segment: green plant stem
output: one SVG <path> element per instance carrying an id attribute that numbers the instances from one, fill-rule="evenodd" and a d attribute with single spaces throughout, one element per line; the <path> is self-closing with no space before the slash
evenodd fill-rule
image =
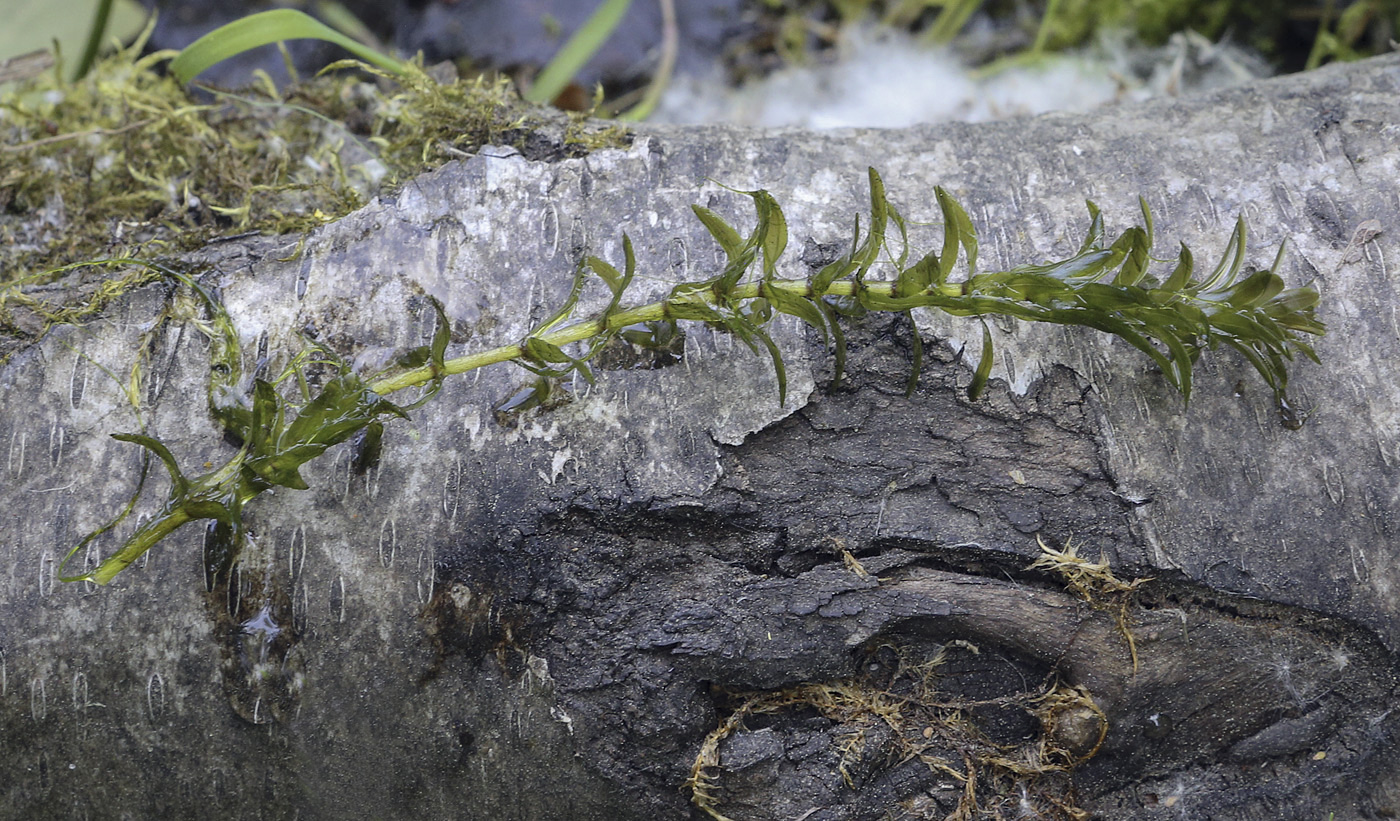
<path id="1" fill-rule="evenodd" d="M 654 111 L 671 79 L 676 60 L 678 48 L 678 29 L 674 5 L 674 0 L 660 0 L 663 19 L 661 56 L 658 68 L 641 101 L 635 106 L 619 115 L 618 119 L 625 121 L 639 121 L 647 119 Z"/>
<path id="2" fill-rule="evenodd" d="M 1048 0 L 1048 4 L 1029 54 L 1038 55 L 1044 51 L 1049 38 L 1051 24 L 1056 17 L 1061 0 Z"/>
<path id="3" fill-rule="evenodd" d="M 94 572 L 69 579 L 65 577 L 63 581 L 90 581 L 99 585 L 106 585 L 119 573 L 167 536 L 185 524 L 196 519 L 192 513 L 182 507 L 171 511 L 169 515 L 152 518 L 144 525 L 126 542 L 118 553 L 104 560 Z"/>
<path id="4" fill-rule="evenodd" d="M 84 48 L 73 77 L 74 81 L 81 80 L 88 73 L 96 59 L 101 47 L 103 38 L 107 29 L 113 0 L 99 0 Z"/>
<path id="5" fill-rule="evenodd" d="M 666 319 L 671 315 L 672 306 L 697 299 L 714 305 L 714 297 L 708 291 L 697 291 L 678 297 L 612 313 L 606 320 L 591 320 L 578 323 L 541 335 L 540 339 L 557 346 L 563 346 L 593 338 L 610 331 L 636 324 Z M 464 373 L 490 365 L 522 358 L 526 354 L 522 344 L 511 344 L 464 356 L 446 360 L 437 372 L 430 364 L 372 382 L 367 386 L 381 396 L 430 382 L 437 375 L 449 376 Z M 771 280 L 747 283 L 737 286 L 729 296 L 732 301 L 761 298 L 773 291 L 782 291 L 795 296 L 809 298 L 815 296 L 810 281 L 802 280 Z M 859 291 L 879 296 L 892 297 L 896 295 L 895 282 L 868 282 L 838 281 L 832 283 L 820 296 L 853 296 Z M 964 294 L 961 282 L 939 286 L 936 290 L 938 294 L 951 297 Z"/>
<path id="6" fill-rule="evenodd" d="M 544 68 L 523 96 L 529 103 L 547 104 L 554 100 L 604 44 L 618 25 L 630 6 L 632 0 L 604 0 L 584 24 L 565 44 Z"/>
<path id="7" fill-rule="evenodd" d="M 144 524 L 125 542 L 119 551 L 101 562 L 93 572 L 72 577 L 61 577 L 62 581 L 90 581 L 99 585 L 106 585 L 119 573 L 166 537 L 187 523 L 200 519 L 213 518 L 216 512 L 210 501 L 222 497 L 235 497 L 239 507 L 257 496 L 260 490 L 239 480 L 246 453 L 242 451 L 216 471 L 205 476 L 198 483 L 204 491 L 183 499 L 179 504 L 168 504 L 167 509 Z"/>
<path id="8" fill-rule="evenodd" d="M 1278 273 L 1282 248 L 1268 270 L 1244 269 L 1246 229 L 1238 220 L 1219 265 L 1198 279 L 1192 254 L 1184 244 L 1165 279 L 1149 273 L 1153 219 L 1143 203 L 1143 227 L 1130 227 L 1109 244 L 1098 207 L 1088 201 L 1091 225 L 1077 253 L 1065 259 L 991 272 L 976 272 L 978 241 L 967 212 L 940 186 L 934 191 L 944 218 L 944 246 L 908 266 L 906 223 L 886 197 L 879 174 L 870 169 L 871 215 L 863 240 L 858 223 L 849 252 L 806 279 L 778 279 L 775 267 L 788 243 L 787 221 L 771 194 L 762 190 L 736 192 L 752 198 L 758 223 L 747 238 L 710 209 L 694 205 L 693 211 L 725 253 L 727 262 L 719 274 L 675 285 L 660 301 L 623 310 L 621 302 L 637 271 L 632 240 L 623 234 L 623 271 L 594 255 L 580 258 L 565 305 L 517 343 L 448 360 L 451 323 L 438 299 L 430 299 L 438 318 L 431 341 L 400 355 L 398 370 L 365 377 L 320 345 L 299 355 L 272 381 L 242 372 L 237 330 L 219 300 L 196 281 L 157 263 L 126 260 L 170 276 L 194 289 L 211 314 L 196 326 L 210 339 L 211 353 L 210 411 L 243 448 L 223 466 L 190 481 L 167 446 L 146 434 L 113 434 L 146 450 L 139 485 L 122 513 L 69 550 L 58 572 L 81 550 L 125 519 L 140 498 L 152 456 L 163 462 L 171 477 L 170 495 L 163 509 L 94 570 L 61 580 L 106 583 L 166 536 L 193 520 L 208 519 L 219 526 L 213 548 L 206 544 L 206 568 L 235 561 L 245 539 L 241 517 L 246 503 L 272 487 L 308 488 L 299 468 L 332 447 L 363 433 L 356 449 L 376 453 L 384 415 L 403 417 L 436 395 L 446 377 L 509 360 L 547 379 L 579 374 L 593 381 L 587 362 L 609 341 L 650 325 L 644 336 L 684 321 L 731 333 L 753 351 L 771 356 L 780 402 L 787 396 L 782 352 L 765 328 L 779 315 L 793 316 L 836 342 L 834 383 L 839 381 L 846 353 L 837 317 L 851 309 L 909 314 L 915 308 L 935 309 L 951 316 L 1007 318 L 1089 328 L 1116 336 L 1148 356 L 1188 402 L 1197 354 L 1224 345 L 1241 353 L 1273 390 L 1285 427 L 1297 428 L 1303 421 L 1287 402 L 1288 364 L 1297 352 L 1319 361 L 1301 335 L 1322 335 L 1326 328 L 1313 316 L 1319 294 L 1309 287 L 1288 290 Z M 606 285 L 613 299 L 591 318 L 568 326 L 591 275 Z M 967 393 L 974 401 L 989 379 L 994 361 L 991 334 L 983 323 L 983 351 Z M 312 397 L 302 369 L 313 360 L 338 372 Z M 421 385 L 422 396 L 403 407 L 383 398 L 385 394 Z M 922 345 L 914 335 L 908 393 L 917 385 Z M 304 386 L 300 406 L 277 386 L 293 375 Z M 865 280 L 872 266 L 889 262 L 899 271 L 893 279 Z M 947 280 L 964 253 L 966 277 L 955 283 Z M 897 253 L 885 243 L 892 224 L 904 245 Z"/>

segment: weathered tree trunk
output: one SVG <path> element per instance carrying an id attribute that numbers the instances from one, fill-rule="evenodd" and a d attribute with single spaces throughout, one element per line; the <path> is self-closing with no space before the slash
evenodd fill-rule
<path id="1" fill-rule="evenodd" d="M 1139 353 L 1094 332 L 993 324 L 999 360 L 984 398 L 964 397 L 982 331 L 977 323 L 918 315 L 928 354 L 918 388 L 905 397 L 912 334 L 907 318 L 871 315 L 847 324 L 851 356 L 839 387 L 818 337 L 791 321 L 777 327 L 790 372 L 788 401 L 780 406 L 771 365 L 731 339 L 689 327 L 680 360 L 623 357 L 561 407 L 498 419 L 492 408 L 528 380 L 510 365 L 449 380 L 439 397 L 387 431 L 381 464 L 357 474 L 344 447 L 304 471 L 312 489 L 258 498 L 250 512 L 254 541 L 232 577 L 206 587 L 199 529 L 186 528 L 104 589 L 55 581 L 64 551 L 119 510 L 136 484 L 137 449 L 106 437 L 145 424 L 192 471 L 230 455 L 204 405 L 208 360 L 191 301 L 172 285 L 135 292 L 103 322 L 56 330 L 1 369 L 0 815 L 26 817 L 685 818 L 702 814 L 693 800 L 733 819 L 1068 817 L 1077 805 L 1105 818 L 1382 818 L 1400 811 L 1395 680 L 1400 629 L 1395 511 L 1400 501 L 1400 323 L 1397 298 L 1400 60 L 1386 58 L 1237 89 L 1203 100 L 987 125 L 828 133 L 645 129 L 630 149 L 550 164 L 487 149 L 306 238 L 225 243 L 202 254 L 252 357 L 270 357 L 274 373 L 307 335 L 352 359 L 421 343 L 433 320 L 423 294 L 440 298 L 454 324 L 454 353 L 517 340 L 562 301 L 580 253 L 620 260 L 623 231 L 635 242 L 647 297 L 715 269 L 722 258 L 688 208 L 697 202 L 746 224 L 748 200 L 717 185 L 769 189 L 785 209 L 794 246 L 781 274 L 801 277 L 845 242 L 866 201 L 866 166 L 879 168 L 920 249 L 937 242 L 935 183 L 962 199 L 981 235 L 984 270 L 1071 252 L 1087 226 L 1082 200 L 1095 199 L 1114 228 L 1136 219 L 1140 194 L 1153 210 L 1159 242 L 1185 241 L 1211 266 L 1239 213 L 1248 221 L 1258 267 L 1286 240 L 1285 279 L 1321 289 L 1321 365 L 1294 363 L 1293 393 L 1308 422 L 1287 430 L 1254 372 L 1229 350 L 1205 353 L 1189 408 Z M 1035 537 L 1058 549 L 1068 540 L 1138 589 L 1083 602 L 1058 576 L 1024 569 L 1041 552 Z M 143 361 L 140 423 L 116 381 Z M 95 541 L 77 563 L 111 552 L 134 520 Z"/>

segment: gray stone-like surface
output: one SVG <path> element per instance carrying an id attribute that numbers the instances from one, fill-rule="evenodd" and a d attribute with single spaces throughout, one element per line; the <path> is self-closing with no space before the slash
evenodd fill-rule
<path id="1" fill-rule="evenodd" d="M 106 435 L 144 426 L 169 444 L 190 473 L 231 453 L 204 408 L 208 361 L 189 300 L 159 286 L 134 294 L 99 323 L 56 331 L 0 369 L 0 814 L 17 817 L 115 816 L 585 818 L 686 817 L 680 785 L 720 707 L 710 688 L 772 688 L 855 675 L 861 646 L 889 635 L 919 642 L 930 624 L 1003 649 L 1023 676 L 1061 665 L 1040 621 L 1075 604 L 1052 589 L 1028 588 L 1024 633 L 988 634 L 1001 577 L 1036 553 L 1034 533 L 1104 552 L 1121 574 L 1170 579 L 1154 606 L 1218 641 L 1217 655 L 1191 656 L 1164 627 L 1143 643 L 1168 649 L 1132 680 L 1101 617 L 1079 613 L 1067 627 L 1096 650 L 1063 650 L 1065 671 L 1100 692 L 1114 731 L 1084 777 L 1087 802 L 1115 819 L 1215 810 L 1213 817 L 1376 817 L 1398 801 L 1391 695 L 1400 630 L 1395 512 L 1400 500 L 1400 327 L 1395 266 L 1400 235 L 1400 60 L 1387 58 L 1249 86 L 1190 103 L 1158 102 L 1105 114 L 887 132 L 750 132 L 719 128 L 641 130 L 632 148 L 547 164 L 487 149 L 311 235 L 293 260 L 294 240 L 225 244 L 204 253 L 248 352 L 279 367 L 307 335 L 364 364 L 424 340 L 433 320 L 422 294 L 441 299 L 454 323 L 452 355 L 517 340 L 561 302 L 580 252 L 620 262 L 622 231 L 633 237 L 642 273 L 636 302 L 714 270 L 721 257 L 688 207 L 699 202 L 747 226 L 748 200 L 719 186 L 769 189 L 786 209 L 793 246 L 780 274 L 804 276 L 803 244 L 845 243 L 866 202 L 866 166 L 879 168 L 920 249 L 937 243 L 935 184 L 962 200 L 981 234 L 983 269 L 1034 261 L 1077 247 L 1090 197 L 1118 229 L 1135 220 L 1139 195 L 1152 207 L 1160 244 L 1183 241 L 1211 265 L 1241 212 L 1251 228 L 1250 264 L 1266 266 L 1286 239 L 1285 279 L 1322 290 L 1320 366 L 1297 363 L 1293 391 L 1312 417 L 1298 432 L 1282 428 L 1262 382 L 1231 352 L 1206 354 L 1189 408 L 1136 352 L 1092 332 L 995 325 L 998 379 L 978 404 L 963 399 L 981 326 L 919 316 L 932 361 L 918 391 L 903 398 L 909 326 L 876 316 L 854 327 L 850 384 L 829 394 L 830 361 L 795 321 L 776 324 L 790 373 L 787 405 L 779 405 L 771 366 L 733 340 L 690 327 L 682 364 L 662 369 L 605 371 L 569 405 L 501 426 L 491 408 L 526 381 L 509 365 L 454 379 L 408 423 L 389 424 L 381 466 L 358 476 L 344 447 L 305 469 L 311 491 L 268 494 L 250 508 L 255 542 L 229 591 L 205 592 L 199 530 L 186 528 L 104 589 L 58 583 L 55 570 L 66 549 L 121 508 L 136 482 L 137 450 Z M 838 780 L 819 790 L 795 745 L 836 731 L 807 727 L 781 741 L 829 818 L 872 818 L 934 784 L 906 772 L 882 784 L 881 803 L 859 803 Z M 1178 711 L 1179 734 L 1153 747 L 1131 733 L 1165 704 Z M 753 776 L 735 800 L 795 795 L 776 763 L 771 783 Z M 124 379 L 139 354 L 144 362 L 140 422 L 111 375 Z M 734 761 L 763 762 L 778 754 L 771 738 L 735 737 Z M 1180 657 L 1204 671 L 1219 663 L 1218 693 L 1160 659 Z M 878 584 L 842 568 L 840 545 L 886 573 Z M 112 550 L 134 521 L 97 540 L 77 564 Z M 950 567 L 968 574 L 968 602 L 936 575 Z M 1206 696 L 1240 708 L 1237 721 L 1212 712 Z M 1381 234 L 1353 243 L 1358 224 L 1379 219 Z"/>

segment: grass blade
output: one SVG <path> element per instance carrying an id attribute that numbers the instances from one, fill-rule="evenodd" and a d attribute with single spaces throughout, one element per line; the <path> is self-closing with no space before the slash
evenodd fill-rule
<path id="1" fill-rule="evenodd" d="M 206 34 L 184 49 L 170 62 L 170 71 L 182 84 L 187 83 L 212 66 L 229 58 L 261 46 L 292 39 L 316 39 L 334 43 L 367 62 L 396 75 L 401 75 L 406 71 L 403 63 L 366 46 L 299 11 L 292 9 L 278 9 L 253 14 L 230 23 Z"/>
<path id="2" fill-rule="evenodd" d="M 605 0 L 584 24 L 564 45 L 538 75 L 531 87 L 523 96 L 529 103 L 546 104 L 554 100 L 609 38 L 630 6 L 632 0 Z"/>

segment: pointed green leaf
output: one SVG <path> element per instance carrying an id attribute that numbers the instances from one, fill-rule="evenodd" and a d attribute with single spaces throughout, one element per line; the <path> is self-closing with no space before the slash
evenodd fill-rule
<path id="1" fill-rule="evenodd" d="M 870 167 L 868 171 L 868 178 L 871 213 L 871 238 L 876 246 L 883 245 L 889 206 L 882 178 L 874 168 Z"/>
<path id="2" fill-rule="evenodd" d="M 1120 287 L 1102 283 L 1086 283 L 1076 291 L 1085 305 L 1097 310 L 1120 312 L 1133 307 L 1144 305 L 1146 301 L 1146 292 L 1136 288 Z"/>
<path id="3" fill-rule="evenodd" d="M 619 286 L 622 281 L 622 276 L 614 266 L 599 258 L 591 255 L 585 257 L 585 263 L 590 270 L 607 284 L 610 290 L 615 294 L 619 293 Z"/>
<path id="4" fill-rule="evenodd" d="M 1096 249 L 1081 253 L 1062 261 L 1041 265 L 1019 266 L 1012 271 L 1016 273 L 1039 274 L 1063 280 L 1078 279 L 1091 279 L 1099 277 L 1115 259 L 1115 252 L 1111 249 Z"/>
<path id="5" fill-rule="evenodd" d="M 825 265 L 811 280 L 811 290 L 814 296 L 819 297 L 825 294 L 833 282 L 839 279 L 843 279 L 856 270 L 858 266 L 854 259 L 859 244 L 860 228 L 860 217 L 856 214 L 854 222 L 854 228 L 851 249 L 846 255 Z"/>
<path id="6" fill-rule="evenodd" d="M 1236 226 L 1228 241 L 1220 262 L 1205 281 L 1196 285 L 1196 290 L 1203 293 L 1208 292 L 1217 287 L 1229 287 L 1243 263 L 1246 245 L 1246 227 L 1242 216 L 1237 219 Z"/>
<path id="7" fill-rule="evenodd" d="M 1171 355 L 1172 373 L 1168 376 L 1182 394 L 1185 402 L 1189 404 L 1192 390 L 1193 364 L 1192 353 L 1178 337 L 1169 332 L 1154 333 L 1154 337 L 1162 341 L 1168 348 Z"/>
<path id="8" fill-rule="evenodd" d="M 612 297 L 608 305 L 602 312 L 600 317 L 610 330 L 614 330 L 608 320 L 619 310 L 623 296 L 635 276 L 636 266 L 635 254 L 630 238 L 623 233 L 624 271 L 620 276 L 614 267 L 600 259 L 591 256 L 587 260 L 589 267 L 601 276 L 612 291 Z M 600 340 L 599 347 L 607 341 Z"/>
<path id="9" fill-rule="evenodd" d="M 1128 242 L 1126 257 L 1122 267 L 1113 280 L 1113 284 L 1119 286 L 1129 286 L 1138 284 L 1145 274 L 1149 258 L 1150 242 L 1148 233 L 1140 228 L 1134 227 L 1127 230 L 1124 235 Z"/>
<path id="10" fill-rule="evenodd" d="M 976 401 L 980 397 L 988 381 L 994 361 L 993 342 L 988 326 L 983 322 L 982 327 L 982 350 L 978 365 L 971 382 L 968 387 L 967 392 L 969 399 Z"/>
<path id="11" fill-rule="evenodd" d="M 1220 311 L 1209 315 L 1208 321 L 1211 326 L 1226 335 L 1242 341 L 1262 338 L 1266 332 L 1258 323 L 1242 314 L 1230 311 Z"/>
<path id="12" fill-rule="evenodd" d="M 1268 270 L 1271 273 L 1277 274 L 1286 256 L 1287 244 L 1287 240 L 1281 241 L 1273 262 Z"/>
<path id="13" fill-rule="evenodd" d="M 871 225 L 864 243 L 852 255 L 852 259 L 858 266 L 853 278 L 858 282 L 862 281 L 869 270 L 878 260 L 881 251 L 884 246 L 889 215 L 889 205 L 881 177 L 871 169 L 870 179 L 871 183 Z"/>
<path id="14" fill-rule="evenodd" d="M 1105 232 L 1103 219 L 1099 208 L 1092 200 L 1086 200 L 1086 206 L 1090 216 L 1090 226 L 1077 254 L 1082 255 L 1088 252 L 1101 249 Z"/>
<path id="15" fill-rule="evenodd" d="M 444 367 L 446 349 L 450 341 L 451 333 L 451 326 L 441 302 L 436 297 L 429 297 L 430 304 L 435 311 L 435 326 L 433 335 L 430 345 L 430 361 L 435 371 L 440 373 Z"/>
<path id="16" fill-rule="evenodd" d="M 264 379 L 255 379 L 253 393 L 252 436 L 249 442 L 251 451 L 256 455 L 276 445 L 277 439 L 282 433 L 285 417 L 286 404 L 274 385 Z"/>
<path id="17" fill-rule="evenodd" d="M 765 288 L 764 293 L 776 310 L 784 314 L 794 316 L 816 329 L 822 334 L 823 344 L 827 344 L 829 339 L 824 315 L 810 299 L 780 288 Z"/>
<path id="18" fill-rule="evenodd" d="M 770 356 L 774 367 L 780 401 L 780 406 L 785 406 L 787 393 L 787 378 L 785 366 L 780 350 L 768 334 L 760 327 L 752 327 L 752 333 L 766 349 Z"/>
<path id="19" fill-rule="evenodd" d="M 683 320 L 698 321 L 710 324 L 722 323 L 725 317 L 704 297 L 704 291 L 696 291 L 696 284 L 684 284 L 674 288 L 665 303 L 665 317 L 674 320 Z"/>
<path id="20" fill-rule="evenodd" d="M 560 308 L 532 332 L 531 336 L 543 335 L 570 317 L 581 296 L 587 280 L 586 259 L 580 259 L 576 265 L 570 291 Z"/>
<path id="21" fill-rule="evenodd" d="M 1094 328 L 1119 337 L 1149 356 L 1163 373 L 1176 387 L 1180 388 L 1174 369 L 1169 359 L 1139 332 L 1121 318 L 1107 312 L 1088 309 L 1061 309 L 1050 312 L 1050 319 L 1061 324 L 1076 324 Z"/>
<path id="22" fill-rule="evenodd" d="M 728 259 L 733 260 L 739 253 L 744 243 L 740 234 L 721 217 L 710 209 L 697 205 L 691 205 L 692 210 L 709 231 L 726 255 Z"/>
<path id="23" fill-rule="evenodd" d="M 1254 272 L 1236 284 L 1230 291 L 1226 298 L 1228 302 L 1238 308 L 1255 307 L 1272 299 L 1283 291 L 1285 284 L 1282 279 L 1270 270 Z"/>
<path id="24" fill-rule="evenodd" d="M 940 286 L 945 282 L 945 277 L 938 259 L 934 253 L 930 252 L 924 256 L 912 266 L 900 272 L 897 282 L 897 293 L 902 296 L 916 294 L 934 286 Z"/>
<path id="25" fill-rule="evenodd" d="M 844 373 L 847 354 L 846 339 L 838 321 L 836 308 L 826 299 L 818 299 L 814 303 L 822 313 L 832 333 L 834 357 L 833 378 L 830 389 L 835 390 L 841 383 Z"/>
<path id="26" fill-rule="evenodd" d="M 181 497 L 187 493 L 189 483 L 181 471 L 175 458 L 169 449 L 161 442 L 149 436 L 130 433 L 116 433 L 111 435 L 112 439 L 136 444 L 155 454 L 166 467 L 172 483 L 171 494 L 172 498 Z"/>
<path id="27" fill-rule="evenodd" d="M 769 192 L 761 190 L 752 193 L 759 216 L 760 234 L 760 243 L 763 255 L 764 279 L 771 279 L 775 277 L 776 265 L 787 245 L 788 235 L 786 220 L 781 208 Z"/>
<path id="28" fill-rule="evenodd" d="M 1143 219 L 1143 227 L 1146 237 L 1146 244 L 1149 252 L 1154 242 L 1154 224 L 1150 209 L 1145 198 L 1140 195 L 1139 200 L 1140 209 Z"/>
<path id="29" fill-rule="evenodd" d="M 978 253 L 978 242 L 976 232 L 965 210 L 946 190 L 939 186 L 934 189 L 944 218 L 945 235 L 943 247 L 939 259 L 939 265 L 942 276 L 945 280 L 956 261 L 958 245 L 963 248 L 967 259 L 969 274 L 975 271 Z"/>
<path id="30" fill-rule="evenodd" d="M 896 268 L 903 268 L 908 257 L 909 250 L 907 225 L 902 215 L 893 204 L 887 202 L 886 205 L 889 221 L 895 225 L 900 235 L 900 251 L 897 255 L 893 255 L 893 262 Z"/>
<path id="31" fill-rule="evenodd" d="M 382 453 L 382 440 L 384 428 L 382 422 L 375 420 L 369 424 L 352 438 L 352 450 L 351 469 L 358 475 L 362 475 L 379 463 Z"/>
<path id="32" fill-rule="evenodd" d="M 952 198 L 940 187 L 936 187 L 935 191 L 937 200 L 943 212 L 943 222 L 944 234 L 942 248 L 939 254 L 938 268 L 945 279 L 954 266 L 961 243 L 960 238 L 960 225 L 950 212 L 950 208 L 948 204 Z"/>
<path id="33" fill-rule="evenodd" d="M 1177 265 L 1171 274 L 1161 287 L 1162 291 L 1177 292 L 1183 290 L 1190 281 L 1194 266 L 1193 256 L 1189 248 L 1182 242 L 1180 249 Z"/>
<path id="34" fill-rule="evenodd" d="M 539 337 L 528 337 L 522 345 L 527 356 L 539 362 L 550 363 L 570 363 L 575 361 L 558 346 Z"/>

